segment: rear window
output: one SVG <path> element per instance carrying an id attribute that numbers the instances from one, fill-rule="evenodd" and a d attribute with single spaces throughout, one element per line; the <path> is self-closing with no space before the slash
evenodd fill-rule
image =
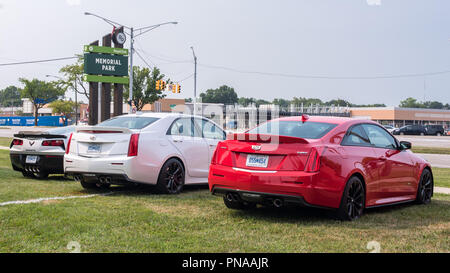
<path id="1" fill-rule="evenodd" d="M 316 122 L 309 122 L 303 123 L 300 121 L 273 121 L 262 124 L 254 129 L 248 131 L 247 133 L 252 134 L 262 134 L 277 135 L 295 137 L 309 139 L 319 139 L 325 135 L 337 126 L 337 124 L 326 123 Z"/>
<path id="2" fill-rule="evenodd" d="M 98 124 L 98 125 L 95 126 L 110 127 L 116 127 L 132 129 L 141 129 L 146 127 L 158 120 L 159 120 L 159 118 L 151 117 L 138 117 L 134 116 L 130 117 L 125 116 L 123 117 L 119 117 L 110 119 Z"/>
<path id="3" fill-rule="evenodd" d="M 47 130 L 46 133 L 50 134 L 51 135 L 63 135 L 68 134 L 74 132 L 75 128 L 74 126 L 67 126 L 69 127 L 64 127 L 52 129 Z"/>

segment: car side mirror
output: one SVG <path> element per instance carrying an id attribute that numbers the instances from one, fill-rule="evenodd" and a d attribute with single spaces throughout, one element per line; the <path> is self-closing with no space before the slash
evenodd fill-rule
<path id="1" fill-rule="evenodd" d="M 401 150 L 409 150 L 413 147 L 412 146 L 411 142 L 403 141 L 402 142 L 401 140 L 400 145 Z"/>

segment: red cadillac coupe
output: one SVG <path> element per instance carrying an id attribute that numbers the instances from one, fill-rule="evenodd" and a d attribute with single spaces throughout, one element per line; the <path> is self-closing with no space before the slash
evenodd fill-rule
<path id="1" fill-rule="evenodd" d="M 230 135 L 226 140 L 219 143 L 213 156 L 209 174 L 209 190 L 216 195 L 222 195 L 225 205 L 232 209 L 243 209 L 252 208 L 259 204 L 281 207 L 291 204 L 323 208 L 335 209 L 338 217 L 343 220 L 354 220 L 361 216 L 365 208 L 369 208 L 415 201 L 420 204 L 429 204 L 433 195 L 433 177 L 430 164 L 410 151 L 412 143 L 400 142 L 381 126 L 377 123 L 371 121 L 329 117 L 309 117 L 305 115 L 300 117 L 291 117 L 272 120 L 242 134 Z"/>

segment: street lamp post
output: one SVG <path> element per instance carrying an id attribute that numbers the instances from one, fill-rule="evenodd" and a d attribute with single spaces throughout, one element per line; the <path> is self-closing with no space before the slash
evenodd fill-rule
<path id="1" fill-rule="evenodd" d="M 77 84 L 76 80 L 74 81 L 75 85 L 74 89 L 75 97 L 75 118 L 76 120 L 75 125 L 78 125 L 78 110 L 77 93 L 78 93 L 77 90 Z M 62 81 L 64 81 L 64 79 L 58 76 L 50 75 L 46 75 L 46 77 L 53 77 L 58 79 Z"/>
<path id="2" fill-rule="evenodd" d="M 194 50 L 193 46 L 191 46 L 192 52 L 193 52 L 194 62 L 194 102 L 193 107 L 194 105 L 194 109 L 193 113 L 195 117 L 197 110 L 196 105 L 197 99 L 196 90 L 197 72 L 197 57 Z"/>
<path id="3" fill-rule="evenodd" d="M 119 27 L 121 26 L 130 31 L 130 33 L 124 32 L 130 36 L 130 70 L 129 97 L 130 107 L 129 112 L 131 115 L 132 111 L 131 103 L 133 96 L 133 65 L 134 43 L 134 38 L 135 38 L 163 25 L 172 24 L 178 24 L 178 22 L 167 22 L 155 25 L 148 26 L 135 29 L 132 27 L 128 27 L 108 19 L 92 13 L 86 12 L 83 14 L 96 17 L 115 27 Z"/>

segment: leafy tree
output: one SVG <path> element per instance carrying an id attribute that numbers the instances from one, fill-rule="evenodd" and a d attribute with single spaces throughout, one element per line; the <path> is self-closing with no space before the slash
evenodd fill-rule
<path id="1" fill-rule="evenodd" d="M 436 101 L 427 101 L 423 103 L 423 104 L 425 108 L 434 109 L 442 109 L 444 108 L 444 104 L 440 102 Z"/>
<path id="2" fill-rule="evenodd" d="M 292 103 L 288 100 L 286 100 L 281 98 L 277 98 L 275 99 L 274 99 L 272 103 L 276 105 L 278 105 L 282 108 L 286 108 Z"/>
<path id="3" fill-rule="evenodd" d="M 188 103 L 192 103 L 193 101 L 193 99 L 191 98 L 185 98 L 185 102 Z"/>
<path id="4" fill-rule="evenodd" d="M 29 98 L 33 104 L 34 108 L 35 126 L 37 126 L 38 110 L 48 103 L 53 101 L 64 95 L 65 89 L 58 86 L 58 82 L 49 82 L 41 81 L 37 79 L 30 80 L 23 78 L 18 79 L 24 86 L 20 91 L 22 98 Z"/>
<path id="5" fill-rule="evenodd" d="M 341 99 L 335 99 L 331 100 L 325 103 L 325 105 L 330 106 L 332 105 L 337 106 L 349 106 L 353 105 L 349 102 L 345 100 Z"/>
<path id="6" fill-rule="evenodd" d="M 132 101 L 138 112 L 147 104 L 151 104 L 166 96 L 162 90 L 156 90 L 156 80 L 164 80 L 165 76 L 164 74 L 161 74 L 159 69 L 155 67 L 151 72 L 149 68 L 141 68 L 137 66 L 133 66 L 133 96 Z M 127 101 L 129 97 L 129 86 L 125 84 L 124 96 L 124 100 Z M 165 80 L 168 84 L 171 83 L 170 78 Z"/>
<path id="7" fill-rule="evenodd" d="M 310 106 L 311 104 L 316 105 L 316 104 L 323 105 L 323 104 L 322 100 L 315 98 L 308 98 L 298 97 L 300 98 L 294 97 L 291 103 L 300 106 L 302 103 L 306 108 L 306 106 Z"/>
<path id="8" fill-rule="evenodd" d="M 63 85 L 64 88 L 73 90 L 79 94 L 86 96 L 89 100 L 89 92 L 88 87 L 87 89 L 83 80 L 84 68 L 84 63 L 83 56 L 78 55 L 78 60 L 73 64 L 62 67 L 59 72 L 63 74 L 63 79 L 58 82 Z"/>
<path id="9" fill-rule="evenodd" d="M 75 111 L 76 105 L 72 100 L 57 100 L 52 102 L 48 106 L 52 108 L 52 113 L 55 114 L 60 114 L 64 116 L 64 125 L 66 122 L 68 120 Z"/>
<path id="10" fill-rule="evenodd" d="M 420 103 L 415 99 L 411 97 L 408 98 L 400 102 L 400 107 L 403 108 L 423 108 L 423 104 Z"/>
<path id="11" fill-rule="evenodd" d="M 205 93 L 201 93 L 200 96 L 202 100 L 203 103 L 217 103 L 230 104 L 234 104 L 238 102 L 238 97 L 234 89 L 234 88 L 224 85 L 216 89 L 208 89 Z"/>
<path id="12" fill-rule="evenodd" d="M 22 105 L 19 89 L 15 86 L 9 86 L 2 90 L 0 90 L 0 104 L 4 107 L 18 107 Z"/>

